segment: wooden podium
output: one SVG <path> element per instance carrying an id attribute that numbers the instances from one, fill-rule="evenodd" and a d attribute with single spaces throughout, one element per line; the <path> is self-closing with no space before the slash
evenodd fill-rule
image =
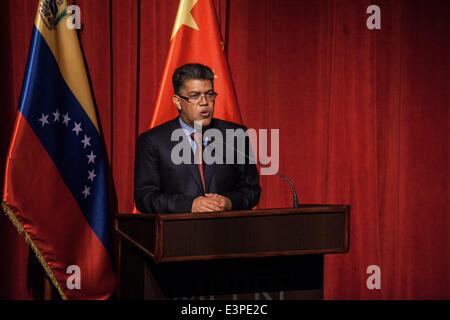
<path id="1" fill-rule="evenodd" d="M 349 240 L 349 205 L 302 205 L 298 208 L 238 211 L 229 211 L 216 213 L 184 214 L 119 214 L 115 215 L 117 277 L 119 282 L 117 291 L 119 299 L 265 299 L 321 299 L 323 295 L 323 254 L 348 252 Z"/>

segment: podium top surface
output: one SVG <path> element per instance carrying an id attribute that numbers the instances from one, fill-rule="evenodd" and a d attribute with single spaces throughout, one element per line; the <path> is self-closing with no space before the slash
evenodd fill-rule
<path id="1" fill-rule="evenodd" d="M 116 234 L 157 263 L 161 262 L 258 257 L 288 255 L 336 253 L 344 253 L 348 251 L 349 236 L 349 217 L 350 207 L 346 205 L 302 205 L 298 208 L 282 208 L 204 213 L 148 214 L 116 214 L 115 219 Z"/>
<path id="2" fill-rule="evenodd" d="M 349 205 L 335 204 L 303 204 L 296 208 L 274 208 L 266 209 L 244 210 L 234 210 L 218 212 L 190 213 L 168 213 L 164 214 L 144 213 L 116 213 L 116 218 L 120 220 L 123 219 L 134 219 L 141 220 L 154 219 L 158 218 L 162 220 L 179 220 L 200 219 L 223 218 L 262 215 L 260 216 L 271 215 L 280 215 L 300 213 L 314 213 L 349 211 L 350 207 Z"/>

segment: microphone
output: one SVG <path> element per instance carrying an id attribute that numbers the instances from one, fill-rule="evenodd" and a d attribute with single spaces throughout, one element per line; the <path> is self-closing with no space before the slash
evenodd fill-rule
<path id="1" fill-rule="evenodd" d="M 266 165 L 264 165 L 258 161 L 256 161 L 258 165 L 268 169 L 278 176 L 287 181 L 290 185 L 292 189 L 293 193 L 293 208 L 298 208 L 298 199 L 296 190 L 293 184 L 290 179 L 289 179 L 285 176 L 273 170 L 269 167 Z M 249 156 L 248 158 L 250 159 Z"/>
<path id="2" fill-rule="evenodd" d="M 234 145 L 232 146 L 223 141 L 221 141 L 214 136 L 215 140 L 216 138 L 220 143 L 224 143 L 227 147 L 231 147 L 231 148 L 239 153 L 244 155 L 246 158 L 263 167 L 269 170 L 275 174 L 289 183 L 292 189 L 293 193 L 293 208 L 298 208 L 298 205 L 299 206 L 297 193 L 293 183 L 285 176 L 275 171 L 268 166 L 263 164 L 257 160 L 235 148 Z M 207 143 L 211 142 L 211 137 L 207 136 L 205 136 Z"/>

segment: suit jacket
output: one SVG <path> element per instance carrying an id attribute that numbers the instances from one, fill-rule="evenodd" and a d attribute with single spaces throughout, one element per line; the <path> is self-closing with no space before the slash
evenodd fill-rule
<path id="1" fill-rule="evenodd" d="M 174 164 L 171 158 L 172 149 L 179 143 L 189 143 L 186 137 L 177 141 L 171 141 L 172 132 L 177 129 L 181 129 L 178 117 L 174 119 L 147 131 L 139 137 L 136 148 L 135 167 L 135 188 L 134 192 L 136 208 L 141 212 L 162 213 L 190 212 L 194 199 L 207 193 L 216 193 L 228 197 L 231 201 L 233 210 L 239 210 L 252 209 L 259 201 L 261 190 L 259 183 L 259 175 L 255 165 L 245 158 L 245 163 L 238 164 L 237 161 L 239 152 L 229 147 L 235 140 L 227 139 L 226 129 L 242 129 L 246 132 L 246 128 L 237 124 L 213 118 L 209 127 L 220 131 L 223 137 L 223 141 L 217 140 L 215 147 L 219 143 L 223 143 L 223 149 L 213 148 L 209 149 L 217 152 L 210 153 L 214 157 L 222 158 L 222 163 L 204 164 L 205 191 L 203 188 L 197 164 L 193 163 L 193 153 L 189 145 L 185 150 L 190 150 L 190 163 Z M 245 152 L 247 156 L 252 155 L 248 136 L 245 140 Z M 225 160 L 231 157 L 235 159 L 234 164 L 226 164 Z M 214 145 L 214 137 L 209 144 L 205 147 L 205 151 Z"/>

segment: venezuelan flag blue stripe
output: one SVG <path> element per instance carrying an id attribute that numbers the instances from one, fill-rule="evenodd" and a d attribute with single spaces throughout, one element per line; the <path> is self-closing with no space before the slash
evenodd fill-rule
<path id="1" fill-rule="evenodd" d="M 25 77 L 19 104 L 19 110 L 28 122 L 57 167 L 64 181 L 78 203 L 89 225 L 105 247 L 113 261 L 112 254 L 109 215 L 108 196 L 106 188 L 106 171 L 102 140 L 99 133 L 84 110 L 67 85 L 63 78 L 53 55 L 45 40 L 35 26 L 33 32 Z M 40 190 L 43 198 L 47 190 Z M 55 216 L 64 212 L 53 212 Z"/>

